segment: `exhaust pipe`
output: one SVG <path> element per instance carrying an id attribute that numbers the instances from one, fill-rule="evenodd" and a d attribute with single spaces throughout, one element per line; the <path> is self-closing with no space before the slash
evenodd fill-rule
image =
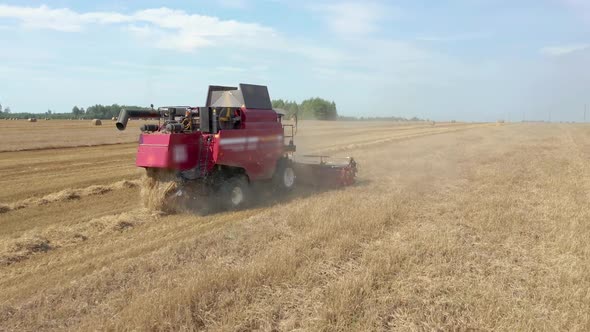
<path id="1" fill-rule="evenodd" d="M 122 109 L 117 119 L 116 125 L 117 129 L 122 131 L 126 129 L 127 123 L 130 118 L 160 118 L 161 116 L 159 111 L 151 110 L 128 110 Z"/>

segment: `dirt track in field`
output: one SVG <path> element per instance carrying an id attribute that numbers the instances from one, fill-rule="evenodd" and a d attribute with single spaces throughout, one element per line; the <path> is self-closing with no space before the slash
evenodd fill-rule
<path id="1" fill-rule="evenodd" d="M 98 326 L 115 329 L 330 330 L 426 329 L 588 329 L 590 322 L 588 263 L 588 194 L 590 127 L 568 125 L 492 125 L 488 124 L 396 125 L 388 123 L 302 123 L 296 143 L 301 151 L 356 156 L 361 171 L 358 185 L 337 191 L 316 192 L 301 187 L 290 197 L 272 198 L 248 210 L 203 216 L 183 214 L 164 216 L 144 211 L 139 205 L 136 181 L 141 173 L 133 165 L 136 144 L 0 153 L 1 203 L 8 207 L 0 215 L 0 325 L 5 329 L 92 329 Z"/>

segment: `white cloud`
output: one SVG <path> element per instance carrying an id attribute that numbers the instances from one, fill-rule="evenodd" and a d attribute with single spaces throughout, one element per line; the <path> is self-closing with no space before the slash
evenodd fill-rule
<path id="1" fill-rule="evenodd" d="M 218 71 L 232 73 L 246 73 L 265 72 L 269 70 L 269 67 L 265 65 L 251 65 L 253 66 L 248 65 L 248 66 L 241 67 L 235 66 L 221 66 L 215 67 L 215 70 Z"/>
<path id="2" fill-rule="evenodd" d="M 545 47 L 541 49 L 541 53 L 545 55 L 552 56 L 560 56 L 569 54 L 573 52 L 584 50 L 590 48 L 590 44 L 585 44 L 580 43 L 576 44 L 571 44 L 567 45 L 553 46 Z"/>
<path id="3" fill-rule="evenodd" d="M 115 71 L 120 71 L 125 70 L 132 71 L 137 69 L 144 72 L 154 72 L 171 73 L 178 74 L 176 73 L 198 72 L 202 70 L 197 67 L 192 66 L 180 65 L 169 65 L 171 64 L 163 65 L 147 64 L 125 61 L 113 61 L 108 64 L 109 65 L 102 68 L 109 68 Z"/>
<path id="4" fill-rule="evenodd" d="M 221 19 L 216 17 L 188 13 L 182 10 L 175 10 L 164 7 L 140 10 L 129 14 L 114 12 L 77 12 L 67 8 L 56 9 L 45 6 L 27 7 L 0 5 L 0 18 L 15 19 L 23 28 L 34 29 L 45 29 L 71 33 L 81 32 L 96 26 L 115 26 L 144 42 L 145 46 L 177 51 L 190 52 L 216 46 L 238 50 L 247 58 L 250 51 L 261 52 L 279 52 L 325 64 L 337 65 L 347 59 L 339 49 L 315 45 L 312 41 L 295 38 L 289 38 L 281 35 L 271 28 L 260 24 Z"/>
<path id="5" fill-rule="evenodd" d="M 249 44 L 254 46 L 262 44 L 277 36 L 273 29 L 254 23 L 248 23 L 231 20 L 222 20 L 216 17 L 192 14 L 188 14 L 184 11 L 162 8 L 141 10 L 128 15 L 114 12 L 95 12 L 79 13 L 66 8 L 58 9 L 53 9 L 46 6 L 34 7 L 24 7 L 4 5 L 0 5 L 0 18 L 18 19 L 23 27 L 35 29 L 48 29 L 66 32 L 78 32 L 90 25 L 102 25 L 128 23 L 127 29 L 137 35 L 151 40 L 156 47 L 167 49 L 174 49 L 184 51 L 189 51 L 208 46 L 230 42 L 240 45 Z"/>
<path id="6" fill-rule="evenodd" d="M 230 72 L 245 72 L 246 70 L 245 68 L 229 66 L 220 66 L 215 69 L 219 71 Z"/>
<path id="7" fill-rule="evenodd" d="M 460 33 L 462 34 L 448 35 L 422 35 L 416 38 L 417 41 L 434 42 L 453 42 L 468 41 L 480 39 L 485 38 L 490 36 L 490 34 L 484 33 Z"/>
<path id="8" fill-rule="evenodd" d="M 181 10 L 174 10 L 166 8 L 140 10 L 132 15 L 134 21 L 144 23 L 160 29 L 159 31 L 152 31 L 158 38 L 155 45 L 161 48 L 188 51 L 217 44 L 249 45 L 253 46 L 262 45 L 276 36 L 275 31 L 271 28 L 255 23 L 246 23 L 233 20 L 222 20 L 216 17 L 193 14 L 188 14 Z"/>
<path id="9" fill-rule="evenodd" d="M 395 16 L 391 9 L 379 4 L 370 2 L 341 2 L 339 3 L 326 4 L 311 6 L 312 10 L 319 12 L 330 29 L 334 32 L 342 36 L 360 36 L 368 34 L 378 30 L 378 23 L 387 16 Z"/>
<path id="10" fill-rule="evenodd" d="M 247 7 L 248 5 L 248 1 L 246 0 L 217 0 L 217 1 L 221 6 L 232 9 L 243 9 Z"/>
<path id="11" fill-rule="evenodd" d="M 79 16 L 68 9 L 62 9 L 54 10 L 44 6 L 37 8 L 21 7 L 4 5 L 0 5 L 0 17 L 5 18 L 12 18 L 21 20 L 23 26 L 33 28 L 46 28 L 61 31 L 76 31 L 80 30 Z"/>
<path id="12" fill-rule="evenodd" d="M 125 22 L 131 20 L 131 17 L 117 13 L 107 12 L 93 12 L 81 14 L 66 8 L 57 9 L 53 9 L 43 5 L 36 7 L 25 7 L 5 5 L 0 5 L 0 18 L 10 18 L 20 20 L 22 25 L 27 28 L 38 29 L 50 29 L 59 31 L 72 32 L 80 31 L 85 24 L 96 23 L 104 24 Z"/>

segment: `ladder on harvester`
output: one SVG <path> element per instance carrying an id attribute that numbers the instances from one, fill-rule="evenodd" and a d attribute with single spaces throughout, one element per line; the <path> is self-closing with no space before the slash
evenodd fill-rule
<path id="1" fill-rule="evenodd" d="M 206 138 L 201 135 L 199 139 L 199 148 L 197 164 L 196 168 L 197 170 L 197 177 L 202 178 L 206 177 L 209 160 L 210 151 L 210 142 L 207 141 L 210 139 L 210 136 Z"/>
<path id="2" fill-rule="evenodd" d="M 283 129 L 283 140 L 284 150 L 287 152 L 295 152 L 296 149 L 294 143 L 294 135 L 295 137 L 294 130 L 294 125 L 288 124 L 284 124 L 282 125 Z M 286 128 L 290 128 L 290 135 L 284 132 Z M 289 143 L 285 145 L 285 139 L 289 139 Z"/>

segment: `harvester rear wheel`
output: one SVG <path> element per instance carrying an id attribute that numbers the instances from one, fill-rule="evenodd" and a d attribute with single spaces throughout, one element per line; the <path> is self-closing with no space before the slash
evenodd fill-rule
<path id="1" fill-rule="evenodd" d="M 281 191 L 290 191 L 294 189 L 296 182 L 296 176 L 295 171 L 293 165 L 291 161 L 287 159 L 282 159 L 277 162 L 277 166 L 273 177 L 273 181 L 276 188 Z"/>
<path id="2" fill-rule="evenodd" d="M 243 175 L 237 175 L 228 179 L 222 183 L 220 190 L 221 198 L 221 204 L 225 209 L 232 210 L 236 210 L 242 208 L 246 206 L 250 195 L 249 186 L 247 178 Z"/>

